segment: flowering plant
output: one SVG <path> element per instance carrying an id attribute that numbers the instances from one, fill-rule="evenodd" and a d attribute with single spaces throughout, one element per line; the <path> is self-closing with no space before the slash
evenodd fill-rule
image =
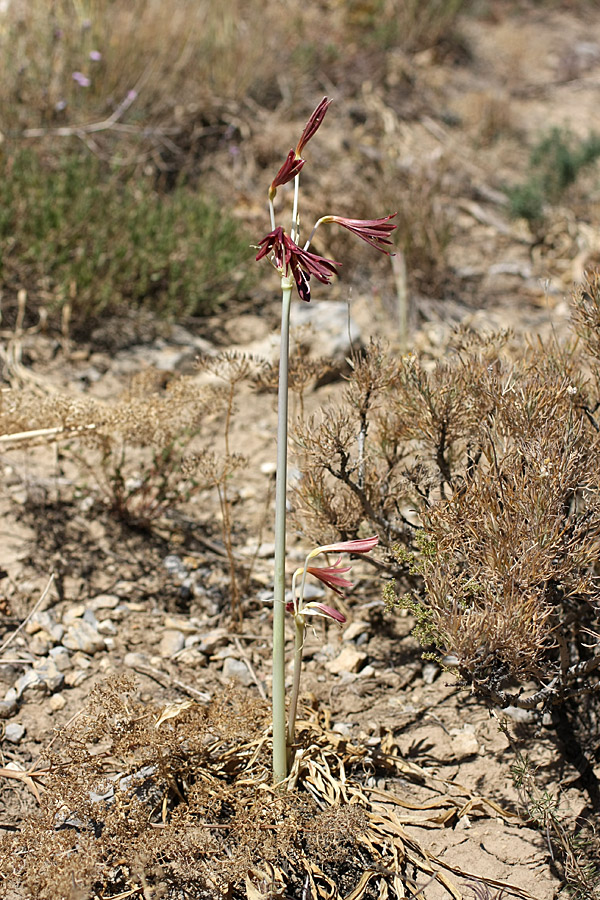
<path id="1" fill-rule="evenodd" d="M 304 246 L 300 246 L 299 203 L 299 178 L 306 161 L 303 156 L 306 146 L 321 125 L 332 101 L 325 96 L 310 117 L 295 148 L 290 150 L 267 190 L 271 230 L 258 243 L 257 261 L 268 258 L 281 277 L 282 297 L 281 345 L 279 371 L 275 533 L 273 642 L 273 765 L 274 781 L 280 782 L 287 776 L 288 750 L 293 740 L 295 712 L 297 700 L 305 615 L 324 615 L 344 622 L 343 615 L 327 605 L 303 602 L 306 575 L 311 574 L 338 592 L 352 584 L 343 577 L 350 567 L 340 565 L 341 557 L 335 564 L 322 567 L 309 566 L 308 561 L 319 553 L 336 552 L 365 553 L 377 544 L 377 538 L 370 538 L 371 546 L 360 549 L 366 542 L 352 541 L 318 548 L 308 555 L 305 567 L 294 574 L 292 609 L 296 625 L 296 657 L 293 699 L 286 739 L 285 695 L 285 582 L 288 386 L 289 330 L 291 295 L 294 285 L 301 300 L 311 302 L 311 277 L 324 284 L 329 284 L 340 268 L 341 263 L 316 254 L 309 249 L 317 229 L 324 224 L 337 224 L 353 233 L 383 253 L 390 253 L 390 235 L 397 226 L 391 222 L 396 213 L 381 218 L 365 220 L 329 215 L 321 217 L 315 224 Z M 274 203 L 278 188 L 294 180 L 293 209 L 289 233 L 276 224 Z M 299 595 L 295 594 L 297 577 L 302 577 Z M 298 644 L 300 629 L 302 633 L 299 650 Z"/>
<path id="2" fill-rule="evenodd" d="M 315 577 L 339 595 L 343 596 L 343 589 L 350 589 L 355 585 L 343 576 L 352 569 L 350 565 L 341 565 L 342 559 L 341 555 L 332 565 L 322 566 L 310 566 L 309 561 L 318 555 L 331 552 L 355 554 L 364 554 L 370 552 L 378 543 L 378 535 L 361 540 L 351 540 L 318 547 L 307 555 L 304 566 L 295 571 L 292 580 L 292 600 L 286 604 L 286 609 L 294 615 L 295 639 L 294 672 L 287 733 L 288 755 L 293 746 L 294 740 L 296 715 L 299 691 L 303 648 L 307 615 L 314 615 L 326 617 L 343 624 L 347 619 L 339 610 L 326 604 L 315 601 L 304 602 L 305 577 L 309 574 Z M 300 587 L 296 586 L 301 576 Z"/>

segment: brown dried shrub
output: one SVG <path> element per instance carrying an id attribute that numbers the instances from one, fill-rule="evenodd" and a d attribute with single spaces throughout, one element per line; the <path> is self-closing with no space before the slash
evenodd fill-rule
<path id="1" fill-rule="evenodd" d="M 356 363 L 342 402 L 298 429 L 296 437 L 302 474 L 295 496 L 298 524 L 319 543 L 377 530 L 389 556 L 382 562 L 392 579 L 385 589 L 389 603 L 409 607 L 416 614 L 419 635 L 457 668 L 464 681 L 495 704 L 552 710 L 572 699 L 600 692 L 600 641 L 598 636 L 600 525 L 600 430 L 594 414 L 600 406 L 598 379 L 599 363 L 597 333 L 600 305 L 600 279 L 596 274 L 575 295 L 575 322 L 584 347 L 533 344 L 515 356 L 504 335 L 486 339 L 459 332 L 444 359 L 435 363 L 409 356 L 398 360 L 374 343 Z"/>

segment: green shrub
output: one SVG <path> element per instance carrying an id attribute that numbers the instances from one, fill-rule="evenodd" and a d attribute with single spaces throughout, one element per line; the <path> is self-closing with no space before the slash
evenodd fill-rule
<path id="1" fill-rule="evenodd" d="M 600 156 L 600 136 L 592 132 L 586 139 L 578 141 L 568 132 L 555 127 L 534 148 L 530 157 L 530 175 L 524 183 L 507 189 L 512 216 L 534 221 L 542 218 L 546 206 L 556 204 L 561 198 L 565 190 L 576 182 L 581 170 L 595 162 Z"/>
<path id="2" fill-rule="evenodd" d="M 251 250 L 235 222 L 210 198 L 179 182 L 171 193 L 159 194 L 150 178 L 110 168 L 88 153 L 69 152 L 48 163 L 32 151 L 22 150 L 0 162 L 0 239 L 3 249 L 0 261 L 0 281 L 7 294 L 25 287 L 34 301 L 41 291 L 54 297 L 50 305 L 58 306 L 69 296 L 73 298 L 73 312 L 76 317 L 127 307 L 147 307 L 164 315 L 205 314 L 241 288 Z"/>

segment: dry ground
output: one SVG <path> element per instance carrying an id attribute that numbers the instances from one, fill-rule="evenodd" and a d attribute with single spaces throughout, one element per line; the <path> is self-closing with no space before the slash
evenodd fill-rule
<path id="1" fill-rule="evenodd" d="M 585 268 L 600 260 L 599 193 L 597 175 L 556 210 L 541 240 L 507 217 L 501 186 L 525 171 L 530 146 L 548 126 L 568 126 L 583 138 L 598 123 L 597 100 L 600 77 L 600 14 L 530 8 L 504 15 L 497 3 L 488 17 L 466 19 L 461 29 L 471 58 L 423 53 L 410 61 L 410 74 L 426 110 L 409 116 L 401 86 L 406 60 L 389 52 L 386 93 L 365 84 L 356 125 L 344 100 L 335 105 L 316 145 L 336 160 L 350 144 L 350 161 L 327 167 L 321 192 L 329 203 L 340 194 L 340 180 L 354 177 L 373 155 L 406 172 L 428 173 L 440 186 L 439 207 L 453 222 L 446 275 L 432 293 L 412 292 L 410 346 L 433 358 L 443 353 L 449 331 L 457 322 L 477 328 L 513 328 L 517 345 L 526 335 L 564 333 L 568 316 L 567 291 Z M 242 625 L 230 626 L 227 564 L 220 539 L 215 497 L 183 509 L 195 528 L 162 521 L 150 533 L 133 530 L 98 512 L 76 459 L 77 443 L 4 443 L 0 557 L 6 637 L 33 607 L 52 571 L 57 577 L 44 605 L 59 625 L 94 610 L 105 644 L 94 652 L 75 652 L 59 692 L 30 690 L 3 726 L 23 725 L 22 736 L 2 742 L 2 765 L 30 766 L 53 733 L 82 708 L 93 683 L 126 670 L 137 669 L 141 702 L 173 701 L 200 691 L 216 696 L 233 675 L 250 694 L 268 696 L 270 688 L 269 609 L 272 474 L 275 416 L 272 396 L 240 388 L 230 444 L 250 456 L 249 466 L 233 488 L 236 552 L 246 561 L 260 538 Z M 551 732 L 534 722 L 509 720 L 512 748 L 495 715 L 457 687 L 451 676 L 424 662 L 410 632 L 410 619 L 383 613 L 378 582 L 367 569 L 346 607 L 352 631 L 318 625 L 306 650 L 305 697 L 329 719 L 332 731 L 360 745 L 395 747 L 402 760 L 420 767 L 427 778 L 380 777 L 375 786 L 402 803 L 406 831 L 451 869 L 509 882 L 539 900 L 558 896 L 562 882 L 546 837 L 528 818 L 510 776 L 515 747 L 532 755 L 541 788 L 558 795 L 566 820 L 590 812 Z M 71 347 L 69 355 L 51 338 L 36 334 L 20 341 L 24 367 L 6 366 L 5 377 L 18 389 L 67 390 L 109 399 L 127 387 L 133 373 L 155 359 L 157 343 L 111 356 L 91 344 Z M 380 333 L 396 341 L 396 285 L 384 261 L 367 282 L 357 266 L 352 291 L 348 281 L 315 291 L 315 299 L 345 299 L 364 339 Z M 188 326 L 214 349 L 233 346 L 253 351 L 266 345 L 278 326 L 274 280 L 265 268 L 265 287 L 254 308 Z M 0 678 L 10 688 L 34 659 L 46 659 L 50 650 L 29 626 L 4 649 Z M 0 801 L 0 829 L 12 830 L 37 803 L 26 784 L 5 780 Z M 255 224 L 258 238 L 268 228 L 259 197 L 246 188 L 267 180 L 258 163 L 248 162 L 247 180 L 236 196 L 237 213 Z M 261 143 L 279 139 L 284 152 L 297 123 L 281 128 L 275 113 L 263 114 Z M 313 390 L 306 398 L 307 411 L 317 410 L 342 387 L 339 381 Z M 447 795 L 474 801 L 468 811 L 445 818 L 440 811 Z M 203 441 L 218 448 L 222 437 L 218 421 L 203 428 Z M 336 666 L 344 647 L 362 655 L 357 663 Z M 441 885 L 431 883 L 421 893 L 430 900 L 443 896 Z M 301 557 L 305 544 L 293 534 L 290 558 Z M 437 816 L 413 808 L 438 798 Z M 374 197 L 373 215 L 383 214 L 384 190 Z M 313 183 L 309 204 L 317 208 L 321 199 Z M 215 170 L 231 163 L 216 157 Z M 182 651 L 177 634 L 189 639 Z"/>

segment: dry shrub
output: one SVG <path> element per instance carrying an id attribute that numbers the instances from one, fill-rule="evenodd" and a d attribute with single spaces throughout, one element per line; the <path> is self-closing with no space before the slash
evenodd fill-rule
<path id="1" fill-rule="evenodd" d="M 19 897 L 34 896 L 40 900 L 72 900 L 77 897 L 134 895 L 173 898 L 246 897 L 249 877 L 251 886 L 268 871 L 285 870 L 288 884 L 301 892 L 312 859 L 341 871 L 356 853 L 357 840 L 366 823 L 365 814 L 355 806 L 320 807 L 306 792 L 274 790 L 269 787 L 269 762 L 265 731 L 269 719 L 265 706 L 228 690 L 206 707 L 189 701 L 160 707 L 136 701 L 133 683 L 124 675 L 94 689 L 85 713 L 55 739 L 45 757 L 49 768 L 39 815 L 28 817 L 17 834 L 0 839 L 0 896 L 8 897 L 19 884 Z"/>
<path id="2" fill-rule="evenodd" d="M 93 399 L 55 393 L 42 395 L 32 390 L 7 391 L 2 396 L 0 411 L 0 432 L 26 440 L 31 433 L 31 440 L 51 440 L 55 437 L 78 438 L 72 449 L 84 471 L 90 474 L 103 502 L 113 514 L 129 524 L 148 527 L 167 511 L 178 505 L 203 485 L 181 472 L 183 459 L 192 440 L 199 434 L 206 419 L 223 409 L 223 401 L 217 389 L 199 385 L 192 376 L 178 376 L 170 379 L 164 372 L 148 368 L 132 378 L 129 389 L 111 404 Z M 50 435 L 36 436 L 37 429 L 49 429 Z"/>
<path id="3" fill-rule="evenodd" d="M 465 681 L 496 704 L 548 709 L 599 690 L 600 642 L 598 638 L 600 523 L 600 431 L 595 415 L 600 405 L 598 382 L 585 376 L 590 369 L 598 373 L 597 325 L 600 306 L 600 279 L 594 275 L 575 295 L 576 320 L 586 343 L 584 354 L 569 347 L 534 345 L 513 359 L 503 338 L 483 339 L 459 333 L 445 360 L 431 364 L 411 356 L 398 360 L 374 344 L 356 363 L 342 402 L 299 429 L 296 440 L 301 453 L 302 478 L 295 493 L 299 524 L 318 542 L 350 538 L 375 528 L 391 552 L 385 567 L 397 578 L 399 590 L 387 585 L 387 598 L 416 612 L 420 634 L 456 667 Z"/>

